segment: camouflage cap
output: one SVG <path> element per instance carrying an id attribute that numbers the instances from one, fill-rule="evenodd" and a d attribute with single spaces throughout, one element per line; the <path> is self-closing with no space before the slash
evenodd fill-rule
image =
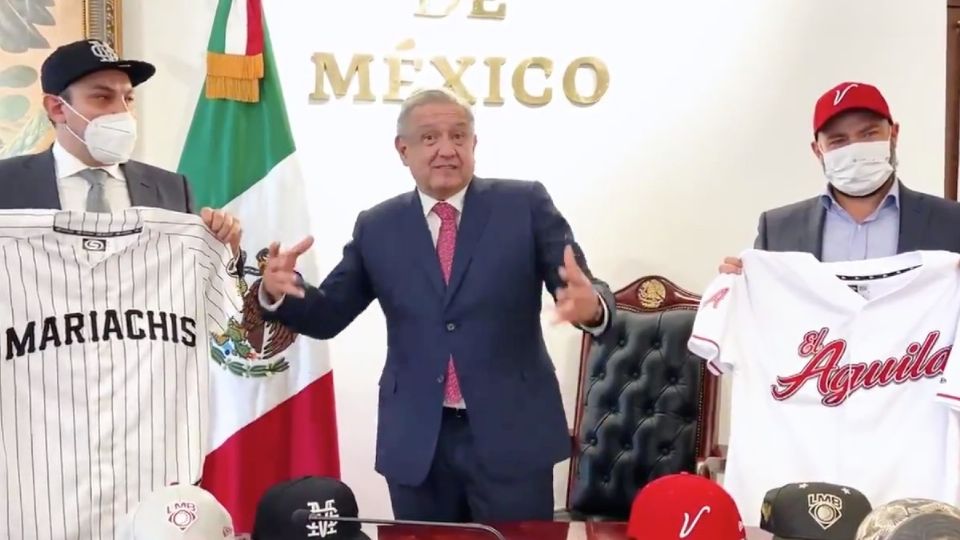
<path id="1" fill-rule="evenodd" d="M 960 509 L 946 503 L 929 499 L 907 498 L 893 501 L 877 507 L 863 520 L 857 531 L 856 540 L 888 540 L 893 530 L 900 524 L 913 516 L 927 514 L 944 514 L 960 519 Z"/>
<path id="2" fill-rule="evenodd" d="M 914 515 L 904 521 L 892 531 L 886 540 L 957 540 L 960 536 L 960 518 L 940 513 Z"/>

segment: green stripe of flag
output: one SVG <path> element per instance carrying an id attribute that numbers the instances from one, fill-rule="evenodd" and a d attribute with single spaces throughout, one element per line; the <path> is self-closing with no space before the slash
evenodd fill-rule
<path id="1" fill-rule="evenodd" d="M 177 171 L 187 177 L 192 187 L 197 208 L 205 206 L 219 208 L 230 202 L 263 178 L 279 163 L 294 152 L 295 147 L 287 116 L 266 22 L 264 17 L 264 77 L 261 82 L 261 94 L 259 103 L 245 103 L 222 99 L 210 100 L 201 92 Z M 222 46 L 226 19 L 230 6 L 230 0 L 220 0 L 211 41 L 213 47 L 217 35 Z"/>

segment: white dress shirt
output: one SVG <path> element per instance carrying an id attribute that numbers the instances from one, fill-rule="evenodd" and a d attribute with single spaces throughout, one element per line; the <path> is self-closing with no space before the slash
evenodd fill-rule
<path id="1" fill-rule="evenodd" d="M 83 171 L 91 168 L 64 148 L 59 142 L 55 142 L 52 149 L 54 160 L 60 202 L 62 210 L 82 211 L 86 209 L 87 196 L 91 186 L 89 182 L 78 174 Z M 115 164 L 96 168 L 101 168 L 109 174 L 104 186 L 106 197 L 112 211 L 127 209 L 131 206 L 129 191 L 125 177 L 119 165 Z"/>
<path id="2" fill-rule="evenodd" d="M 432 211 L 434 207 L 439 201 L 419 190 L 418 193 L 435 248 L 437 243 L 441 224 L 441 220 L 439 216 Z M 463 210 L 463 205 L 467 187 L 466 187 L 444 201 L 454 207 L 457 211 L 457 228 L 459 226 Z"/>

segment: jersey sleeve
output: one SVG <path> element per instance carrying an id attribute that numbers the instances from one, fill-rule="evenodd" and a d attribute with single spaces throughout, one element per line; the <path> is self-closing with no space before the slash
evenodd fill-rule
<path id="1" fill-rule="evenodd" d="M 735 305 L 736 297 L 742 288 L 743 276 L 734 274 L 720 274 L 710 283 L 702 297 L 695 319 L 691 336 L 688 342 L 688 350 L 705 360 L 710 371 L 717 375 L 730 371 L 733 367 L 732 360 L 724 355 L 732 334 L 732 321 Z"/>
<path id="2" fill-rule="evenodd" d="M 204 294 L 206 307 L 207 326 L 210 331 L 221 335 L 228 333 L 231 327 L 237 328 L 241 323 L 244 309 L 243 294 L 245 290 L 242 273 L 242 262 L 239 258 L 232 255 L 228 247 L 217 243 L 210 250 L 210 261 Z"/>
<path id="3" fill-rule="evenodd" d="M 243 256 L 234 257 L 229 246 L 218 240 L 204 224 L 200 216 L 155 208 L 136 208 L 148 230 L 169 238 L 171 243 L 179 243 L 184 253 L 190 253 L 190 259 L 195 265 L 195 280 L 196 304 L 198 311 L 196 324 L 203 324 L 208 334 L 204 337 L 224 340 L 242 332 L 243 296 L 247 289 L 243 279 Z"/>
<path id="4" fill-rule="evenodd" d="M 955 337 L 950 353 L 946 360 L 946 364 L 938 385 L 936 397 L 939 401 L 956 410 L 960 410 L 960 353 L 957 352 L 960 347 L 960 321 L 958 321 Z"/>

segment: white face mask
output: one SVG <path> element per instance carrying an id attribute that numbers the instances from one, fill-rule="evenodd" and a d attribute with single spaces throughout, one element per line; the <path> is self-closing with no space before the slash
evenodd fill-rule
<path id="1" fill-rule="evenodd" d="M 74 131 L 67 126 L 68 132 L 76 138 L 85 144 L 92 158 L 101 163 L 110 165 L 127 162 L 130 158 L 137 140 L 137 126 L 135 118 L 129 111 L 104 115 L 90 120 L 77 111 L 64 100 L 64 105 L 87 122 L 84 138 L 79 137 Z"/>
<path id="2" fill-rule="evenodd" d="M 891 159 L 891 148 L 889 139 L 883 141 L 854 143 L 823 154 L 823 161 L 826 177 L 833 187 L 845 194 L 852 196 L 863 196 L 874 192 L 889 178 L 895 169 Z"/>

